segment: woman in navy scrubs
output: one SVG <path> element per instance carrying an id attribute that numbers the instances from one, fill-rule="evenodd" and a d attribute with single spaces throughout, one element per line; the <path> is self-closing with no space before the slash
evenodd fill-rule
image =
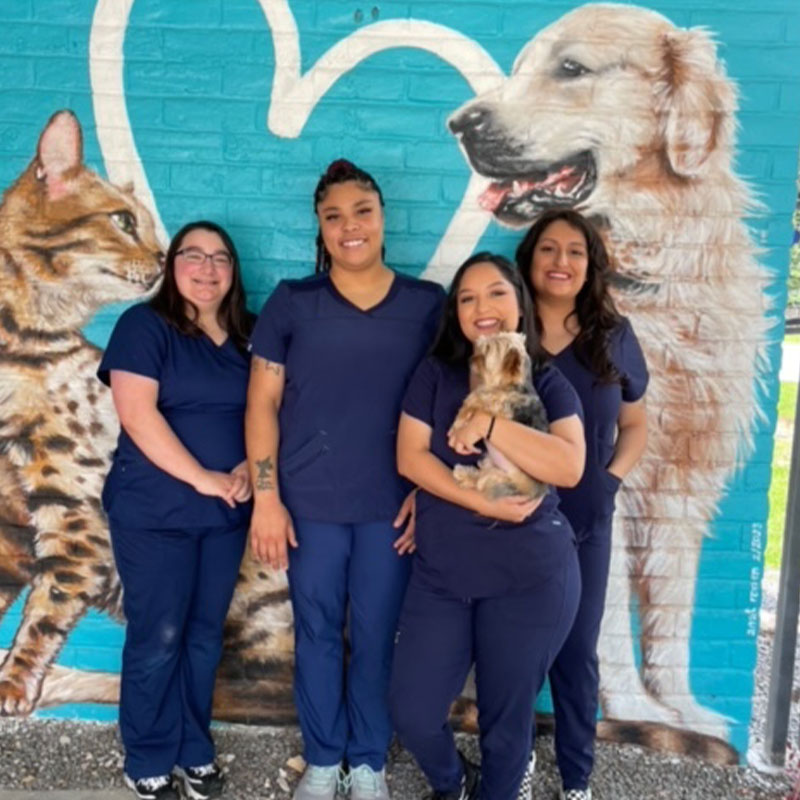
<path id="1" fill-rule="evenodd" d="M 316 274 L 305 279 L 281 281 L 262 310 L 252 337 L 253 361 L 247 411 L 247 448 L 256 495 L 250 540 L 255 556 L 276 569 L 287 569 L 295 622 L 295 698 L 308 767 L 294 794 L 295 800 L 332 800 L 336 792 L 349 790 L 352 800 L 388 799 L 383 765 L 392 733 L 386 698 L 396 622 L 407 581 L 410 559 L 399 557 L 413 550 L 413 529 L 397 532 L 411 510 L 409 487 L 397 476 L 394 453 L 401 399 L 409 377 L 429 346 L 445 293 L 438 284 L 412 279 L 390 270 L 383 262 L 384 215 L 381 192 L 370 175 L 347 161 L 334 161 L 319 181 L 313 201 L 319 224 Z M 344 629 L 347 621 L 350 647 L 349 668 L 344 676 Z"/>
<path id="2" fill-rule="evenodd" d="M 103 495 L 117 568 L 122 579 L 127 626 L 122 663 L 120 726 L 125 752 L 125 782 L 141 798 L 178 798 L 173 771 L 189 797 L 198 800 L 221 793 L 224 778 L 214 759 L 214 746 L 209 731 L 215 674 L 221 653 L 223 625 L 238 574 L 250 518 L 252 489 L 245 459 L 244 420 L 249 363 L 246 347 L 250 326 L 235 246 L 225 231 L 214 223 L 202 221 L 183 226 L 168 247 L 163 285 L 151 302 L 129 308 L 117 321 L 97 375 L 110 386 L 121 425 L 119 440 Z"/>
<path id="3" fill-rule="evenodd" d="M 572 623 L 578 603 L 580 582 L 573 534 L 552 488 L 540 501 L 510 496 L 492 501 L 476 490 L 460 488 L 451 471 L 456 464 L 474 464 L 480 458 L 479 441 L 489 441 L 511 462 L 538 480 L 555 485 L 575 485 L 584 465 L 584 440 L 580 404 L 574 390 L 557 370 L 547 365 L 534 327 L 531 304 L 518 273 L 506 259 L 483 252 L 469 259 L 457 272 L 449 292 L 442 325 L 429 357 L 417 369 L 405 395 L 398 437 L 398 470 L 419 486 L 416 522 L 417 553 L 397 632 L 390 698 L 393 717 L 401 742 L 411 751 L 431 784 L 433 800 L 511 800 L 517 796 L 531 749 L 531 712 L 537 692 Z M 506 330 L 522 330 L 526 336 L 533 367 L 533 383 L 543 403 L 551 426 L 548 433 L 479 412 L 458 430 L 451 427 L 470 386 L 469 357 L 477 337 Z M 447 719 L 450 705 L 460 693 L 471 664 L 475 665 L 482 760 L 480 781 L 475 767 L 458 755 Z"/>
<path id="4" fill-rule="evenodd" d="M 604 605 L 611 547 L 611 527 L 615 495 L 622 481 L 638 460 L 646 445 L 646 417 L 643 397 L 649 380 L 643 354 L 629 321 L 619 315 L 608 292 L 609 259 L 601 237 L 583 217 L 572 210 L 554 209 L 543 214 L 529 230 L 516 252 L 517 266 L 531 293 L 542 332 L 541 340 L 552 361 L 577 391 L 584 409 L 586 444 L 586 469 L 577 487 L 559 489 L 560 507 L 575 531 L 583 586 L 580 606 L 572 630 L 549 673 L 556 723 L 556 753 L 563 786 L 560 797 L 570 800 L 591 800 L 589 781 L 593 765 L 599 679 L 597 645 Z"/>

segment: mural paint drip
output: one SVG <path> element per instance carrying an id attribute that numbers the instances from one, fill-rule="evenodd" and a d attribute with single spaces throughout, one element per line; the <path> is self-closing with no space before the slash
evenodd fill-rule
<path id="1" fill-rule="evenodd" d="M 649 451 L 620 494 L 614 526 L 615 546 L 601 645 L 602 735 L 730 761 L 729 720 L 698 702 L 692 690 L 690 639 L 701 545 L 711 528 L 726 488 L 752 449 L 769 309 L 762 288 L 767 280 L 744 220 L 753 208 L 752 194 L 732 168 L 737 95 L 708 32 L 682 28 L 644 7 L 587 4 L 531 35 L 507 77 L 480 44 L 449 27 L 419 20 L 389 20 L 368 24 L 339 41 L 302 73 L 300 35 L 288 2 L 260 0 L 275 52 L 267 129 L 285 139 L 298 138 L 331 86 L 365 60 L 387 50 L 411 47 L 431 53 L 463 74 L 476 97 L 460 107 L 453 102 L 442 138 L 455 137 L 463 151 L 468 182 L 424 275 L 446 283 L 458 263 L 473 251 L 491 224 L 520 230 L 546 205 L 572 206 L 596 219 L 615 257 L 615 298 L 638 332 L 651 368 Z M 133 134 L 125 98 L 123 45 L 133 1 L 96 4 L 90 51 L 94 116 L 110 183 L 83 165 L 80 124 L 70 112 L 59 113 L 45 126 L 31 165 L 5 193 L 0 211 L 0 288 L 0 564 L 0 615 L 28 585 L 30 590 L 12 646 L 0 665 L 0 714 L 25 714 L 37 707 L 68 702 L 116 702 L 118 676 L 53 666 L 63 642 L 90 606 L 116 615 L 120 593 L 98 497 L 118 430 L 108 391 L 93 376 L 100 355 L 80 331 L 103 304 L 146 298 L 158 278 L 165 230 Z M 230 612 L 215 704 L 219 719 L 282 723 L 291 719 L 292 622 L 285 576 L 267 571 L 247 555 Z M 460 719 L 474 724 L 474 710 L 466 697 L 457 705 Z"/>

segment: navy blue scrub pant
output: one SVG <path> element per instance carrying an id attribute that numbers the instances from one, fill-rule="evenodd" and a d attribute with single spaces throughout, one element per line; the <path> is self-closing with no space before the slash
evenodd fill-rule
<path id="1" fill-rule="evenodd" d="M 564 790 L 588 788 L 594 761 L 594 748 L 598 702 L 599 676 L 597 646 L 605 601 L 611 549 L 611 517 L 600 519 L 590 530 L 582 532 L 578 542 L 578 557 L 581 571 L 582 591 L 578 611 L 571 629 L 549 672 L 549 678 L 554 707 L 556 756 Z"/>
<path id="2" fill-rule="evenodd" d="M 411 558 L 398 555 L 391 545 L 400 533 L 390 521 L 356 524 L 336 524 L 297 519 L 293 520 L 299 547 L 290 550 L 288 578 L 295 623 L 295 670 L 294 697 L 303 738 L 305 762 L 318 766 L 333 766 L 346 758 L 352 768 L 365 764 L 377 771 L 383 768 L 392 734 L 387 698 L 395 629 L 409 575 Z M 349 665 L 345 677 L 344 630 L 347 622 L 350 651 Z"/>
<path id="3" fill-rule="evenodd" d="M 463 772 L 448 719 L 449 707 L 462 691 L 470 667 L 474 663 L 479 717 L 482 779 L 480 797 L 484 800 L 515 800 L 528 762 L 532 743 L 531 709 L 547 672 L 574 619 L 580 592 L 580 575 L 574 549 L 570 548 L 567 562 L 550 579 L 526 593 L 477 599 L 461 598 L 442 593 L 414 575 L 410 582 L 399 623 L 392 674 L 390 701 L 394 723 L 401 742 L 412 753 L 434 790 L 442 792 L 457 791 Z"/>
<path id="4" fill-rule="evenodd" d="M 246 540 L 246 529 L 151 530 L 122 528 L 112 523 L 110 529 L 115 560 L 124 590 L 124 611 L 127 622 L 122 664 L 119 726 L 125 751 L 125 772 L 134 779 L 167 774 L 177 765 L 183 767 L 204 765 L 214 759 L 214 747 L 209 731 L 216 670 L 221 656 L 223 626 L 236 582 Z"/>

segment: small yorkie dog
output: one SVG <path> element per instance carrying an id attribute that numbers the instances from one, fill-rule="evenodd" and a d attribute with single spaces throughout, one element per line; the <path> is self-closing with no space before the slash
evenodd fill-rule
<path id="1" fill-rule="evenodd" d="M 504 332 L 490 336 L 480 337 L 475 344 L 470 364 L 473 389 L 466 397 L 453 424 L 454 429 L 464 424 L 476 412 L 481 411 L 496 417 L 508 419 L 542 431 L 549 430 L 545 409 L 532 385 L 530 358 L 527 351 L 524 334 Z M 477 466 L 456 465 L 453 470 L 456 481 L 464 488 L 475 488 L 491 499 L 515 495 L 537 499 L 547 493 L 547 485 L 529 476 L 513 464 L 487 441 L 487 454 Z"/>

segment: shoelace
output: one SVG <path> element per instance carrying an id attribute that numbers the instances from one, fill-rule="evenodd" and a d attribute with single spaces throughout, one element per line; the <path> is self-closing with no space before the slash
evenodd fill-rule
<path id="1" fill-rule="evenodd" d="M 379 778 L 381 773 L 373 770 L 367 765 L 362 765 L 350 770 L 347 780 L 348 788 L 356 786 L 361 793 L 369 793 L 377 796 L 380 786 Z"/>
<path id="2" fill-rule="evenodd" d="M 151 777 L 140 779 L 136 782 L 142 785 L 147 791 L 154 791 L 166 786 L 170 783 L 170 778 L 167 776 L 154 776 L 156 777 Z"/>
<path id="3" fill-rule="evenodd" d="M 216 764 L 213 762 L 196 767 L 189 768 L 189 771 L 194 775 L 198 777 L 206 777 L 215 774 L 217 770 Z"/>
<path id="4" fill-rule="evenodd" d="M 311 765 L 307 767 L 304 779 L 309 788 L 325 789 L 329 787 L 332 781 L 335 781 L 338 774 L 339 766 L 325 767 L 320 767 Z"/>

